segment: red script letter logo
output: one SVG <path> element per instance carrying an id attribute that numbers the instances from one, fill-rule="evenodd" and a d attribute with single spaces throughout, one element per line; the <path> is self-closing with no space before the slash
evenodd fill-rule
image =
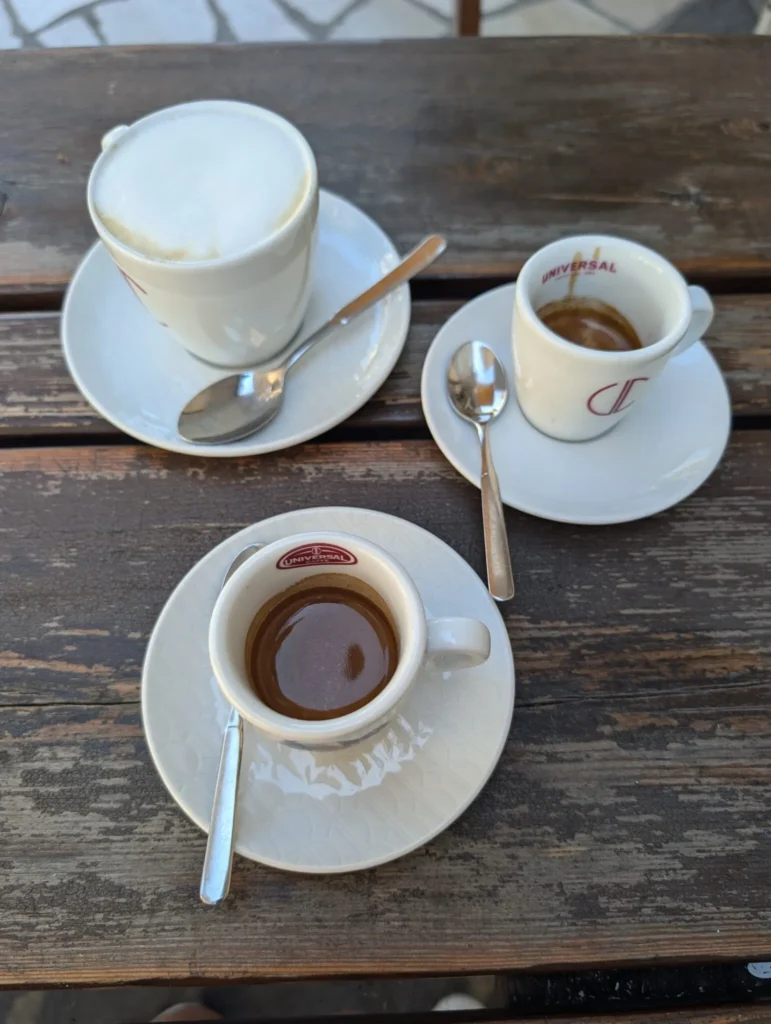
<path id="1" fill-rule="evenodd" d="M 593 415 L 606 416 L 618 413 L 630 407 L 633 402 L 627 400 L 636 383 L 649 380 L 646 376 L 629 379 L 622 383 L 618 382 L 602 387 L 589 396 L 587 400 L 587 408 Z"/>

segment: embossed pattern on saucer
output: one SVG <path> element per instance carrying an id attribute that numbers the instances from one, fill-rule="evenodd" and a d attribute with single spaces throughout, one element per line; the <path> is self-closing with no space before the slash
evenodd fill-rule
<path id="1" fill-rule="evenodd" d="M 275 867 L 316 874 L 366 869 L 406 854 L 436 836 L 464 811 L 483 788 L 498 761 L 508 735 L 514 700 L 514 667 L 507 630 L 482 581 L 461 557 L 436 537 L 411 523 L 380 513 L 358 509 L 304 509 L 254 524 L 223 542 L 195 565 L 170 597 L 156 625 L 147 651 L 142 680 L 142 715 L 150 751 L 165 785 L 182 810 L 204 830 L 208 828 L 222 734 L 229 711 L 213 677 L 206 648 L 208 623 L 224 570 L 238 551 L 250 542 L 270 542 L 293 533 L 322 528 L 351 532 L 386 547 L 411 573 L 430 615 L 467 615 L 484 620 L 491 633 L 491 657 L 483 666 L 458 673 L 423 673 L 388 730 L 341 751 L 313 752 L 282 746 L 246 725 L 235 849 L 242 855 Z"/>

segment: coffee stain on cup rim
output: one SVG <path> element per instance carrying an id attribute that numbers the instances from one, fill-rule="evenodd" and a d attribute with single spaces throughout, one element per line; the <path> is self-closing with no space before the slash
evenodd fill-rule
<path id="1" fill-rule="evenodd" d="M 357 557 L 350 551 L 337 545 L 326 543 L 309 543 L 297 547 L 284 554 L 276 563 L 276 569 L 283 570 L 317 566 L 340 565 L 356 565 L 358 561 Z"/>
<path id="2" fill-rule="evenodd" d="M 590 261 L 583 261 L 582 253 L 580 251 L 575 253 L 571 262 L 571 270 L 568 287 L 567 299 L 572 299 L 574 296 L 575 285 L 578 277 L 582 272 L 582 268 L 585 268 L 590 262 L 599 263 L 601 247 L 597 246 L 594 251 Z"/>

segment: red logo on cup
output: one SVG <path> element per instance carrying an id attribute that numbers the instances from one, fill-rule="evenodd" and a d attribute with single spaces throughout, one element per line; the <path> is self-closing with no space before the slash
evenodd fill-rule
<path id="1" fill-rule="evenodd" d="M 597 272 L 607 272 L 615 274 L 617 271 L 615 262 L 604 260 L 593 259 L 591 260 L 575 260 L 552 267 L 542 275 L 542 284 L 553 278 L 561 278 L 572 274 L 593 275 Z"/>
<path id="2" fill-rule="evenodd" d="M 300 546 L 284 554 L 276 563 L 276 567 L 281 570 L 324 565 L 356 565 L 358 560 L 355 555 L 346 549 L 333 544 L 325 543 L 313 543 Z"/>
<path id="3" fill-rule="evenodd" d="M 593 414 L 599 416 L 606 416 L 624 411 L 633 403 L 626 401 L 636 383 L 649 380 L 646 376 L 629 379 L 622 383 L 618 382 L 602 387 L 587 398 L 587 408 Z"/>

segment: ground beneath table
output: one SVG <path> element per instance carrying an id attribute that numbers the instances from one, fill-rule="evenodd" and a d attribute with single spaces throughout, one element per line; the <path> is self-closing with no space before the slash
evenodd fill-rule
<path id="1" fill-rule="evenodd" d="M 96 0 L 87 4 L 78 0 L 0 0 L 0 48 L 63 47 L 136 44 L 358 40 L 386 38 L 433 38 L 452 34 L 455 0 L 231 0 Z M 743 33 L 755 31 L 764 0 L 570 0 L 483 0 L 482 34 L 492 36 L 545 35 L 602 35 L 644 32 Z"/>

